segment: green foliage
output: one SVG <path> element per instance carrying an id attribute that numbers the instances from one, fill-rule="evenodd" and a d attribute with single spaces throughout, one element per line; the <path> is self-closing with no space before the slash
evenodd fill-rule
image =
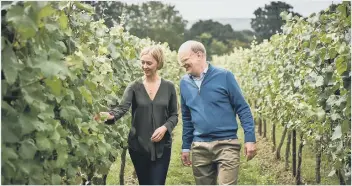
<path id="1" fill-rule="evenodd" d="M 100 111 L 105 111 L 119 102 L 125 88 L 129 83 L 142 75 L 138 61 L 138 53 L 144 46 L 156 44 L 148 39 L 140 39 L 125 32 L 120 26 L 109 29 L 104 25 L 103 21 L 94 21 L 91 15 L 92 9 L 89 5 L 76 2 L 25 2 L 9 4 L 3 8 L 6 17 L 2 24 L 2 97 L 1 111 L 2 117 L 2 184 L 84 184 L 84 179 L 96 184 L 102 184 L 102 175 L 107 174 L 111 165 L 120 152 L 121 148 L 125 146 L 131 119 L 129 115 L 123 118 L 114 125 L 104 125 L 93 120 L 93 116 Z M 167 57 L 165 68 L 165 77 L 174 82 L 178 81 L 180 71 L 176 59 L 176 53 L 171 52 L 166 44 L 163 47 Z"/>

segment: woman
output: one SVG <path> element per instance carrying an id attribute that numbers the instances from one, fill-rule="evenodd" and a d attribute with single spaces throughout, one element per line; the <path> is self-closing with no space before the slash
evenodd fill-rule
<path id="1" fill-rule="evenodd" d="M 121 104 L 109 112 L 101 112 L 100 115 L 108 115 L 108 119 L 105 123 L 112 124 L 126 113 L 132 105 L 132 124 L 128 139 L 129 149 L 129 153 L 136 171 L 140 185 L 164 185 L 169 165 L 171 153 L 171 147 L 172 143 L 171 134 L 178 121 L 177 104 L 177 100 L 175 88 L 173 83 L 162 78 L 158 75 L 158 71 L 163 67 L 164 55 L 160 46 L 153 46 L 143 49 L 140 55 L 140 59 L 144 76 L 129 84 L 124 93 Z M 100 119 L 99 116 L 95 118 Z"/>

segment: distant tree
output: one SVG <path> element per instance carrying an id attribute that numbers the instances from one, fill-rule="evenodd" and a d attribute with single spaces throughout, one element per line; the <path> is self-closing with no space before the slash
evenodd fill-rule
<path id="1" fill-rule="evenodd" d="M 301 15 L 292 11 L 292 6 L 284 2 L 278 1 L 276 2 L 272 2 L 268 5 L 267 6 L 266 4 L 264 8 L 259 8 L 254 11 L 255 18 L 251 19 L 251 26 L 255 33 L 258 40 L 258 41 L 262 41 L 264 39 L 268 39 L 277 32 L 282 32 L 281 26 L 284 25 L 284 20 L 280 17 L 280 13 L 284 11 L 287 11 L 288 13 L 292 13 L 293 16 L 297 16 L 302 17 Z"/>
<path id="2" fill-rule="evenodd" d="M 150 1 L 138 6 L 133 4 L 128 10 L 127 8 L 125 13 L 126 17 L 126 27 L 128 31 L 132 34 L 142 38 L 148 37 L 153 40 L 163 42 L 167 42 L 172 50 L 176 50 L 181 45 L 184 40 L 184 34 L 187 21 L 183 19 L 179 13 L 174 6 L 164 4 L 160 2 L 156 1 Z"/>
<path id="3" fill-rule="evenodd" d="M 336 12 L 336 10 L 338 6 L 338 4 L 331 4 L 327 10 L 329 11 L 326 12 L 325 10 L 321 10 L 320 13 L 321 14 L 326 13 L 329 12 L 327 13 L 331 13 Z"/>
<path id="4" fill-rule="evenodd" d="M 243 30 L 241 31 L 234 31 L 234 33 L 235 37 L 234 35 L 235 40 L 243 43 L 248 43 L 249 45 L 251 41 L 252 41 L 255 34 L 253 31 L 249 30 Z"/>
<path id="5" fill-rule="evenodd" d="M 222 42 L 217 40 L 218 39 L 213 39 L 210 45 L 211 52 L 214 54 L 223 54 L 229 52 L 229 48 Z"/>
<path id="6" fill-rule="evenodd" d="M 185 40 L 197 40 L 203 43 L 207 50 L 207 57 L 210 61 L 212 55 L 221 55 L 232 52 L 234 47 L 249 47 L 255 33 L 249 30 L 238 31 L 234 31 L 229 24 L 224 25 L 219 22 L 211 20 L 200 20 L 192 25 L 190 29 L 185 33 Z"/>
<path id="7" fill-rule="evenodd" d="M 141 38 L 145 38 L 148 37 L 155 41 L 168 43 L 171 49 L 175 50 L 181 45 L 184 40 L 184 34 L 187 21 L 183 19 L 174 6 L 164 4 L 158 1 L 151 1 L 143 3 L 139 5 L 134 4 L 130 5 L 117 1 L 91 1 L 85 3 L 91 4 L 95 9 L 95 19 L 104 19 L 106 25 L 110 27 L 121 23 L 121 16 L 124 15 L 124 26 L 131 34 Z"/>
<path id="8" fill-rule="evenodd" d="M 234 31 L 233 31 L 232 27 L 228 24 L 224 25 L 218 22 L 211 20 L 207 20 L 203 21 L 201 20 L 195 23 L 194 23 L 190 29 L 188 34 L 186 35 L 186 39 L 193 39 L 198 36 L 205 32 L 211 34 L 213 38 L 216 38 L 217 40 L 222 42 L 227 45 L 231 42 L 228 41 L 235 39 Z"/>

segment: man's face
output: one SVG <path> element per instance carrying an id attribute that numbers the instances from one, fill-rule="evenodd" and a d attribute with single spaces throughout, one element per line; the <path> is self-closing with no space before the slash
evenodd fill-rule
<path id="1" fill-rule="evenodd" d="M 194 53 L 194 52 L 190 50 L 186 50 L 179 53 L 179 62 L 182 67 L 185 68 L 185 69 L 187 73 L 192 75 L 195 76 L 200 73 L 202 73 L 198 71 L 201 69 L 201 63 L 202 55 L 204 55 L 200 52 Z"/>

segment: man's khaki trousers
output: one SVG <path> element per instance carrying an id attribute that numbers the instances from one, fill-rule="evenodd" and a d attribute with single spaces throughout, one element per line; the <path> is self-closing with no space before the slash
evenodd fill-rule
<path id="1" fill-rule="evenodd" d="M 195 179 L 196 185 L 213 185 L 217 184 L 222 185 L 224 184 L 229 185 L 233 185 L 237 184 L 237 179 L 239 170 L 240 160 L 240 153 L 241 145 L 237 139 L 230 139 L 226 140 L 207 142 L 193 142 L 191 147 L 192 159 L 192 166 L 193 172 Z"/>

